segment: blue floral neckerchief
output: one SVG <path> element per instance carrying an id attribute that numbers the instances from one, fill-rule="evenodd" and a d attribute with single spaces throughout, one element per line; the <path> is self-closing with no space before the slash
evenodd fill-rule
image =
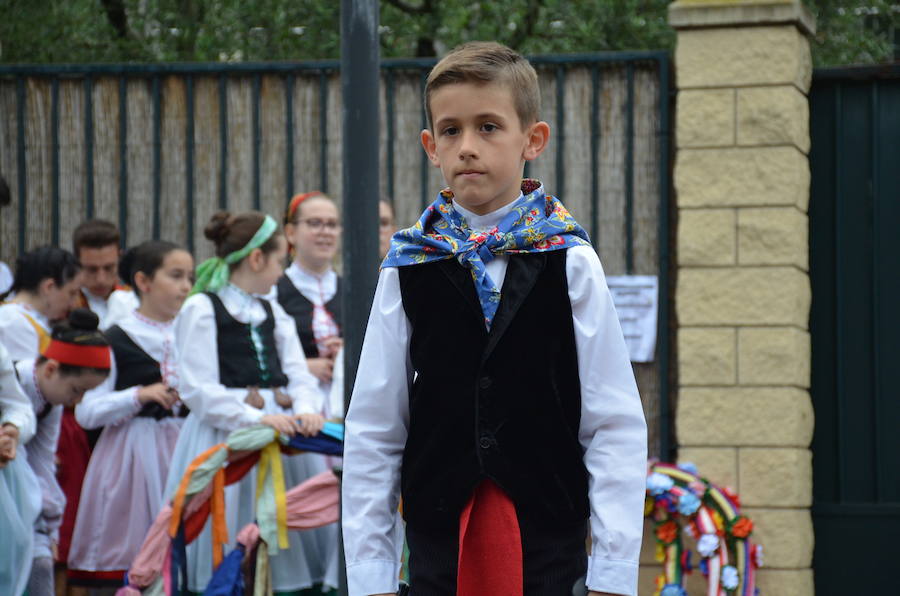
<path id="1" fill-rule="evenodd" d="M 470 269 L 488 330 L 496 313 L 501 297 L 500 290 L 487 274 L 486 265 L 498 255 L 553 251 L 581 245 L 590 245 L 588 234 L 573 218 L 558 199 L 545 193 L 540 181 L 525 178 L 521 187 L 523 195 L 498 225 L 485 232 L 472 231 L 467 222 L 453 207 L 453 193 L 448 189 L 443 190 L 412 227 L 399 231 L 394 235 L 382 268 L 421 264 L 455 257 L 464 266 Z"/>

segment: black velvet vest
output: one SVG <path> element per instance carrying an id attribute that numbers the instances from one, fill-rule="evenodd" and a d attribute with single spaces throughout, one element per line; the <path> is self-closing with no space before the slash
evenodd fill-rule
<path id="1" fill-rule="evenodd" d="M 277 283 L 278 295 L 278 301 L 285 311 L 294 318 L 298 335 L 306 357 L 313 358 L 320 356 L 315 340 L 312 328 L 312 323 L 314 306 L 295 286 L 287 275 L 283 275 Z M 336 324 L 341 327 L 341 297 L 342 283 L 338 276 L 335 295 L 325 306 L 326 310 L 331 314 Z"/>
<path id="2" fill-rule="evenodd" d="M 402 460 L 401 483 L 405 518 L 412 527 L 456 527 L 460 513 L 476 485 L 488 476 L 510 495 L 521 519 L 540 527 L 582 523 L 589 515 L 588 478 L 578 437 L 581 407 L 580 384 L 571 307 L 568 297 L 565 250 L 510 256 L 500 304 L 489 333 L 486 328 L 470 273 L 454 259 L 399 268 L 399 278 L 404 309 L 411 325 L 410 356 L 417 375 L 410 396 L 409 433 Z"/>
<path id="3" fill-rule="evenodd" d="M 114 325 L 103 332 L 110 343 L 115 359 L 117 372 L 114 390 L 118 391 L 137 386 L 151 385 L 162 381 L 159 363 L 148 354 L 118 325 Z M 154 401 L 143 405 L 141 409 L 135 416 L 160 419 L 177 415 L 171 409 L 167 409 Z M 189 410 L 183 405 L 178 416 L 186 416 Z"/>
<path id="4" fill-rule="evenodd" d="M 251 335 L 251 325 L 239 322 L 229 313 L 219 297 L 214 293 L 206 292 L 213 305 L 217 328 L 217 347 L 219 363 L 220 381 L 224 386 L 231 388 L 245 388 L 249 387 L 272 388 L 285 386 L 288 382 L 287 376 L 283 373 L 274 335 L 275 322 L 271 305 L 264 299 L 259 300 L 266 311 L 267 317 L 257 328 L 264 347 L 265 373 L 261 370 Z"/>

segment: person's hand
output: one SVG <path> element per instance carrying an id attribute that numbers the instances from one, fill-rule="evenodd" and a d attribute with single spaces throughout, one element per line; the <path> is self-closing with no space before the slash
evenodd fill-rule
<path id="1" fill-rule="evenodd" d="M 138 401 L 142 404 L 156 402 L 166 409 L 170 409 L 176 402 L 179 398 L 177 392 L 164 383 L 160 382 L 154 384 L 141 387 L 138 391 L 137 396 Z"/>
<path id="2" fill-rule="evenodd" d="M 324 417 L 318 414 L 301 414 L 294 417 L 300 423 L 300 433 L 307 437 L 313 436 L 319 432 L 323 427 L 325 422 Z"/>
<path id="3" fill-rule="evenodd" d="M 19 437 L 19 432 L 17 427 L 8 423 L 0 427 L 0 468 L 4 467 L 9 461 L 15 459 Z"/>
<path id="4" fill-rule="evenodd" d="M 279 433 L 289 437 L 294 436 L 297 432 L 301 432 L 301 426 L 292 416 L 284 414 L 270 414 L 262 417 L 259 422 L 272 428 Z"/>
<path id="5" fill-rule="evenodd" d="M 307 364 L 310 371 L 319 381 L 326 383 L 332 381 L 333 371 L 333 367 L 334 361 L 330 358 L 307 358 Z"/>
<path id="6" fill-rule="evenodd" d="M 333 336 L 324 339 L 321 343 L 321 347 L 325 348 L 326 355 L 333 360 L 342 347 L 344 343 L 342 338 L 337 336 Z"/>

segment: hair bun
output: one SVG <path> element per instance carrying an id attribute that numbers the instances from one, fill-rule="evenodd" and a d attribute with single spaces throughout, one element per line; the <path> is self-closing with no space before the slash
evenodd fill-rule
<path id="1" fill-rule="evenodd" d="M 99 317 L 92 311 L 86 308 L 77 308 L 70 312 L 68 319 L 69 326 L 73 329 L 84 331 L 94 331 L 98 329 L 99 323 Z"/>
<path id="2" fill-rule="evenodd" d="M 230 212 L 226 211 L 219 211 L 212 216 L 209 222 L 204 229 L 204 234 L 207 239 L 217 244 L 222 243 L 228 234 L 230 221 L 232 217 Z"/>

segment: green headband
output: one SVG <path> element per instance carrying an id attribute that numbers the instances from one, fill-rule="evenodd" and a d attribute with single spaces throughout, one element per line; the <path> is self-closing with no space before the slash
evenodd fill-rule
<path id="1" fill-rule="evenodd" d="M 229 254 L 224 257 L 214 257 L 206 260 L 196 269 L 196 281 L 189 295 L 207 291 L 217 291 L 226 285 L 229 279 L 229 266 L 238 263 L 247 256 L 255 249 L 260 247 L 271 237 L 278 227 L 277 222 L 270 216 L 266 215 L 263 222 L 252 238 L 244 247 Z"/>

